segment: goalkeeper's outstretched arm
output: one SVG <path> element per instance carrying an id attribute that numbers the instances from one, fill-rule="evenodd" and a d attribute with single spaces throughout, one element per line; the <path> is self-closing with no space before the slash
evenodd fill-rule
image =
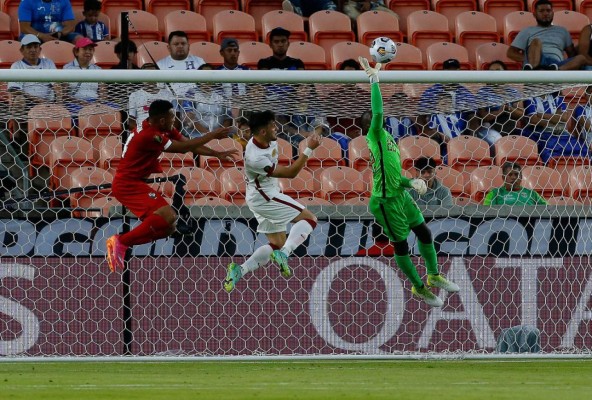
<path id="1" fill-rule="evenodd" d="M 371 87 L 371 99 L 372 119 L 368 133 L 368 136 L 373 136 L 377 137 L 383 133 L 383 126 L 384 116 L 382 96 L 379 85 L 378 73 L 381 68 L 382 64 L 377 63 L 374 68 L 370 67 L 368 60 L 363 57 L 359 57 L 359 61 L 370 79 Z"/>

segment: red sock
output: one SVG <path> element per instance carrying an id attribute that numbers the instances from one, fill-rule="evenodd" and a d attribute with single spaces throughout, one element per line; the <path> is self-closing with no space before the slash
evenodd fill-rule
<path id="1" fill-rule="evenodd" d="M 119 239 L 121 243 L 127 246 L 130 246 L 148 243 L 159 239 L 167 237 L 170 229 L 170 226 L 164 218 L 157 214 L 153 214 L 143 220 L 141 224 L 130 231 L 130 232 L 120 235 Z"/>

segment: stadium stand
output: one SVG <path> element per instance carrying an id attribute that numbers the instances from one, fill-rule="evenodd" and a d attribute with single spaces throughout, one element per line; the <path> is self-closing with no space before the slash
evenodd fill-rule
<path id="1" fill-rule="evenodd" d="M 505 16 L 509 13 L 523 11 L 525 10 L 525 4 L 523 0 L 479 0 L 479 9 L 483 12 L 495 18 L 499 35 L 503 35 L 504 31 L 504 22 Z"/>
<path id="2" fill-rule="evenodd" d="M 569 178 L 569 188 L 571 197 L 588 205 L 591 205 L 592 193 L 592 167 L 586 165 L 584 166 L 579 166 L 575 167 L 570 171 Z"/>
<path id="3" fill-rule="evenodd" d="M 121 25 L 121 12 L 135 10 L 143 10 L 142 0 L 102 0 L 102 12 L 110 18 L 112 31 L 112 37 L 118 37 L 120 33 L 119 28 Z M 134 39 L 130 34 L 130 38 Z"/>
<path id="4" fill-rule="evenodd" d="M 540 166 L 527 166 L 522 169 L 522 176 L 523 186 L 529 189 L 535 190 L 537 192 L 542 196 L 546 198 L 567 195 L 568 193 L 568 189 L 561 178 L 561 174 L 557 171 L 547 167 L 538 165 Z"/>
<path id="5" fill-rule="evenodd" d="M 473 170 L 470 175 L 470 188 L 471 199 L 477 203 L 481 203 L 486 194 L 493 188 L 503 186 L 503 178 L 501 168 L 498 166 L 484 166 L 482 167 L 478 167 Z"/>
<path id="6" fill-rule="evenodd" d="M 366 46 L 370 46 L 373 40 L 380 36 L 388 37 L 394 41 L 399 42 L 403 41 L 403 32 L 400 31 L 399 24 L 399 18 L 392 14 L 384 11 L 367 11 L 360 14 L 356 21 L 358 41 Z"/>
<path id="7" fill-rule="evenodd" d="M 193 200 L 193 199 L 188 200 L 186 204 L 188 206 L 208 206 L 213 207 L 220 206 L 227 207 L 232 205 L 231 202 L 221 198 L 213 196 L 209 196 Z"/>
<path id="8" fill-rule="evenodd" d="M 443 65 L 445 61 L 452 58 L 458 60 L 460 63 L 461 69 L 465 70 L 469 70 L 473 69 L 471 64 L 469 61 L 469 55 L 466 48 L 458 44 L 446 42 L 437 42 L 428 46 L 425 51 L 428 70 L 438 70 L 443 69 Z"/>
<path id="9" fill-rule="evenodd" d="M 205 197 L 216 197 L 220 195 L 220 184 L 215 175 L 211 172 L 198 167 L 193 166 L 180 168 L 169 171 L 169 176 L 180 174 L 185 176 L 186 181 L 185 190 L 185 200 L 188 201 L 194 200 Z M 174 184 L 171 182 L 166 182 L 164 186 L 164 192 L 168 197 L 172 197 L 174 193 Z"/>
<path id="10" fill-rule="evenodd" d="M 102 139 L 99 143 L 99 152 L 98 167 L 102 168 L 108 171 L 114 175 L 115 171 L 121 160 L 122 154 L 122 141 L 121 137 L 117 136 L 107 136 Z"/>
<path id="11" fill-rule="evenodd" d="M 443 15 L 447 18 L 448 22 L 449 29 L 452 34 L 455 34 L 456 26 L 455 22 L 458 15 L 462 13 L 469 12 L 477 10 L 477 5 L 475 0 L 432 0 L 432 10 Z"/>
<path id="12" fill-rule="evenodd" d="M 78 167 L 72 171 L 70 179 L 70 184 L 69 188 L 80 188 L 90 186 L 97 186 L 111 183 L 113 179 L 113 175 L 104 169 L 92 166 Z M 97 191 L 81 192 L 70 194 L 70 203 L 72 207 L 81 207 L 88 208 L 90 203 L 103 197 L 110 196 L 111 192 L 110 188 Z"/>
<path id="13" fill-rule="evenodd" d="M 291 144 L 287 141 L 281 138 L 277 138 L 277 143 L 279 152 L 278 159 L 278 165 L 289 165 L 292 160 L 293 148 Z"/>
<path id="14" fill-rule="evenodd" d="M 10 15 L 0 11 L 0 40 L 10 40 L 14 39 L 14 35 L 11 29 L 11 19 Z"/>
<path id="15" fill-rule="evenodd" d="M 200 167 L 212 171 L 222 168 L 229 168 L 241 166 L 245 163 L 242 157 L 243 153 L 242 147 L 236 140 L 229 138 L 219 140 L 215 140 L 208 143 L 208 147 L 217 151 L 222 151 L 237 150 L 238 154 L 233 161 L 225 160 L 221 160 L 215 157 L 207 156 L 200 156 L 199 161 Z"/>
<path id="16" fill-rule="evenodd" d="M 466 48 L 469 56 L 469 60 L 472 65 L 476 65 L 476 49 L 483 44 L 493 42 L 499 42 L 501 37 L 497 29 L 497 25 L 495 20 L 492 16 L 476 11 L 462 12 L 456 17 L 455 26 L 455 35 L 456 43 Z"/>
<path id="17" fill-rule="evenodd" d="M 162 38 L 162 34 L 159 25 L 159 21 L 156 16 L 148 12 L 140 10 L 128 10 L 128 19 L 130 38 L 138 43 L 143 43 L 147 41 L 160 41 Z M 120 18 L 117 20 L 118 32 L 121 32 L 121 26 L 122 22 Z"/>
<path id="18" fill-rule="evenodd" d="M 74 45 L 70 43 L 63 41 L 56 40 L 46 42 L 41 45 L 41 57 L 48 58 L 53 61 L 57 68 L 60 69 L 66 64 L 74 59 L 73 51 Z"/>
<path id="19" fill-rule="evenodd" d="M 436 176 L 442 183 L 444 185 L 450 189 L 453 198 L 458 197 L 468 197 L 468 193 L 465 189 L 464 178 L 462 173 L 448 166 L 442 165 L 436 167 Z"/>
<path id="20" fill-rule="evenodd" d="M 253 17 L 255 21 L 255 26 L 259 37 L 262 37 L 262 18 L 267 12 L 274 11 L 282 9 L 282 0 L 241 0 L 242 6 L 242 10 Z M 275 26 L 284 26 L 279 24 Z"/>
<path id="21" fill-rule="evenodd" d="M 516 12 L 511 12 L 505 15 L 504 19 L 503 28 L 503 39 L 506 44 L 511 45 L 512 41 L 521 30 L 526 27 L 536 25 L 536 20 L 531 12 L 523 11 L 514 11 Z"/>
<path id="22" fill-rule="evenodd" d="M 269 32 L 273 29 L 279 26 L 290 31 L 291 32 L 290 39 L 292 46 L 294 41 L 302 41 L 306 42 L 308 39 L 308 33 L 305 31 L 304 20 L 300 15 L 290 12 L 282 10 L 270 10 L 261 17 L 261 31 L 262 38 L 265 43 L 269 43 Z"/>
<path id="23" fill-rule="evenodd" d="M 508 68 L 508 70 L 522 70 L 522 64 L 507 57 L 507 52 L 509 45 L 502 43 L 492 42 L 483 44 L 477 47 L 475 51 L 476 69 L 481 70 L 487 70 L 491 62 L 494 61 L 499 60 L 504 62 Z"/>
<path id="24" fill-rule="evenodd" d="M 261 58 L 266 58 L 272 56 L 272 51 L 268 44 L 260 42 L 254 41 L 240 43 L 240 54 L 238 59 L 238 63 L 246 66 L 252 69 L 256 69 L 258 62 Z"/>
<path id="25" fill-rule="evenodd" d="M 18 18 L 18 8 L 21 0 L 2 0 L 2 4 L 1 11 L 6 14 L 10 16 L 10 30 L 14 38 L 17 39 L 20 34 L 20 30 Z"/>
<path id="26" fill-rule="evenodd" d="M 9 68 L 13 63 L 22 59 L 22 55 L 20 51 L 20 42 L 13 40 L 2 40 L 0 43 L 0 68 Z"/>
<path id="27" fill-rule="evenodd" d="M 28 112 L 28 131 L 29 153 L 31 165 L 30 175 L 33 176 L 37 174 L 33 167 L 42 165 L 49 166 L 50 143 L 56 138 L 62 136 L 67 136 L 74 133 L 71 116 L 68 110 L 63 106 L 55 104 L 49 104 L 45 103 L 34 106 Z"/>
<path id="28" fill-rule="evenodd" d="M 302 170 L 295 179 L 281 178 L 279 180 L 279 186 L 283 193 L 289 196 L 294 198 L 309 197 L 314 197 L 315 193 L 313 185 L 313 177 L 312 173 L 306 170 Z"/>
<path id="29" fill-rule="evenodd" d="M 94 160 L 98 161 L 100 158 L 99 146 L 104 137 L 111 136 L 117 136 L 121 134 L 123 130 L 120 112 L 108 106 L 99 104 L 92 104 L 81 108 L 78 114 L 78 132 L 81 137 L 87 139 L 91 144 L 94 150 Z"/>
<path id="30" fill-rule="evenodd" d="M 309 18 L 309 25 L 310 41 L 323 47 L 327 55 L 329 55 L 334 44 L 344 41 L 348 41 L 355 42 L 355 35 L 351 27 L 351 22 L 348 16 L 339 12 L 326 10 L 313 13 Z M 331 60 L 327 60 L 328 65 Z"/>
<path id="31" fill-rule="evenodd" d="M 555 13 L 559 13 L 560 11 L 569 10 L 574 10 L 574 6 L 572 1 L 570 0 L 552 0 L 553 8 L 553 9 Z M 534 9 L 534 5 L 536 1 L 537 0 L 526 0 L 527 8 L 531 13 Z"/>
<path id="32" fill-rule="evenodd" d="M 240 8 L 238 0 L 193 0 L 193 10 L 204 17 L 206 20 L 207 28 L 210 33 L 210 36 L 212 36 L 213 28 L 213 17 L 219 12 L 229 10 L 239 10 Z"/>
<path id="33" fill-rule="evenodd" d="M 310 70 L 323 70 L 328 69 L 327 56 L 324 48 L 314 43 L 301 41 L 299 42 L 291 42 L 288 50 L 287 55 L 291 57 L 301 59 L 305 65 L 305 69 Z"/>
<path id="34" fill-rule="evenodd" d="M 430 10 L 431 6 L 429 0 L 388 0 L 384 3 L 386 3 L 388 7 L 396 13 L 399 17 L 399 26 L 401 31 L 406 38 L 407 32 L 407 24 L 408 16 L 412 13 L 416 11 Z"/>
<path id="35" fill-rule="evenodd" d="M 554 8 L 555 11 L 552 24 L 565 27 L 567 29 L 576 45 L 581 31 L 584 27 L 590 24 L 590 20 L 588 16 L 579 12 L 567 10 L 568 9 L 560 11 Z M 554 6 L 555 8 L 555 2 L 553 2 Z"/>
<path id="36" fill-rule="evenodd" d="M 104 69 L 109 69 L 116 65 L 120 62 L 117 56 L 114 51 L 116 43 L 115 41 L 98 41 L 96 46 L 92 62 Z"/>
<path id="37" fill-rule="evenodd" d="M 111 21 L 108 15 L 104 13 L 100 13 L 98 17 L 99 21 L 104 23 L 108 29 L 111 35 L 112 39 L 116 36 L 112 35 Z M 80 10 L 74 10 L 74 14 L 76 23 L 77 23 L 84 20 L 85 18 L 82 12 L 82 8 L 78 9 Z"/>
<path id="38" fill-rule="evenodd" d="M 145 10 L 155 16 L 159 22 L 160 29 L 161 35 L 165 37 L 165 30 L 164 23 L 166 15 L 172 12 L 181 11 L 191 11 L 191 4 L 190 0 L 144 0 L 145 6 Z"/>
<path id="39" fill-rule="evenodd" d="M 436 165 L 440 165 L 442 161 L 440 149 L 440 145 L 435 141 L 429 138 L 422 136 L 408 136 L 400 139 L 398 145 L 399 145 L 402 168 L 408 170 L 412 169 L 414 160 L 420 157 L 427 157 L 431 158 L 435 161 Z"/>
<path id="40" fill-rule="evenodd" d="M 516 162 L 523 166 L 533 166 L 540 163 L 539 155 L 537 145 L 533 140 L 526 137 L 515 135 L 510 135 L 499 139 L 495 144 L 495 162 L 498 166 L 502 166 L 506 162 Z"/>
<path id="41" fill-rule="evenodd" d="M 204 16 L 194 12 L 185 10 L 177 10 L 170 12 L 164 16 L 162 25 L 164 29 L 163 38 L 168 38 L 169 34 L 174 31 L 183 31 L 187 34 L 190 45 L 196 42 L 211 40 L 211 35 L 207 28 L 206 20 Z"/>
<path id="42" fill-rule="evenodd" d="M 334 167 L 323 168 L 323 172 L 320 174 L 321 182 L 321 188 L 320 197 L 330 201 L 335 204 L 340 204 L 347 200 L 355 198 L 363 197 L 368 195 L 367 186 L 364 180 L 362 173 L 352 168 L 344 166 L 332 166 Z"/>
<path id="43" fill-rule="evenodd" d="M 50 143 L 49 162 L 51 170 L 50 187 L 55 190 L 61 190 L 70 188 L 71 184 L 71 175 L 74 170 L 84 166 L 95 166 L 92 144 L 86 139 L 74 136 L 62 136 L 56 138 Z"/>
<path id="44" fill-rule="evenodd" d="M 202 41 L 204 42 L 195 42 L 190 45 L 190 54 L 192 54 L 201 57 L 207 63 L 211 64 L 216 67 L 222 65 L 224 61 L 220 53 L 220 45 L 210 42 Z"/>
<path id="45" fill-rule="evenodd" d="M 408 17 L 407 30 L 408 43 L 413 45 L 420 49 L 425 54 L 426 49 L 433 43 L 442 42 L 453 42 L 453 37 L 448 26 L 448 21 L 446 17 L 433 11 L 425 10 L 412 12 Z"/>
<path id="46" fill-rule="evenodd" d="M 246 183 L 244 175 L 244 169 L 241 167 L 230 167 L 232 168 L 223 169 L 220 175 L 221 191 L 221 198 L 231 202 L 236 205 L 244 205 L 245 201 Z"/>
<path id="47" fill-rule="evenodd" d="M 137 62 L 140 67 L 146 63 L 156 63 L 161 59 L 169 56 L 168 44 L 166 42 L 156 41 L 148 41 L 138 46 Z"/>
<path id="48" fill-rule="evenodd" d="M 397 42 L 397 55 L 394 60 L 386 65 L 385 70 L 423 70 L 425 67 L 421 50 L 413 45 L 401 42 Z"/>
<path id="49" fill-rule="evenodd" d="M 245 41 L 258 41 L 258 35 L 255 28 L 255 20 L 251 15 L 237 10 L 225 10 L 214 15 L 212 20 L 213 26 L 213 33 L 212 35 L 214 42 L 219 43 L 226 37 L 231 37 L 236 39 L 240 42 Z"/>
<path id="50" fill-rule="evenodd" d="M 343 62 L 348 59 L 352 59 L 357 60 L 359 56 L 367 57 L 369 53 L 369 47 L 364 44 L 356 42 L 346 41 L 348 42 L 341 42 L 334 44 L 331 48 L 330 56 L 330 60 L 331 66 L 333 70 L 338 70 Z"/>
<path id="51" fill-rule="evenodd" d="M 471 172 L 474 169 L 478 167 L 492 165 L 493 161 L 490 155 L 489 145 L 484 140 L 471 136 L 459 136 L 449 140 L 447 147 L 448 151 L 448 165 L 453 168 L 459 171 Z"/>
<path id="52" fill-rule="evenodd" d="M 359 171 L 363 171 L 369 167 L 370 163 L 370 153 L 366 141 L 365 137 L 359 136 L 350 141 L 348 145 L 349 166 Z"/>

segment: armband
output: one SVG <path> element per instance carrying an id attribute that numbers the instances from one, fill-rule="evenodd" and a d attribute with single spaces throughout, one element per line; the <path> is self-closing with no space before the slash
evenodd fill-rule
<path id="1" fill-rule="evenodd" d="M 305 149 L 304 150 L 302 154 L 310 158 L 311 154 L 312 156 L 313 151 L 314 150 L 308 147 Z"/>

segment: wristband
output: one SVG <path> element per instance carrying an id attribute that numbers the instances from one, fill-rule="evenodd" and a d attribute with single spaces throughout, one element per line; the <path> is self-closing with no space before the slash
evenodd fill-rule
<path id="1" fill-rule="evenodd" d="M 310 158 L 311 154 L 312 156 L 313 150 L 314 149 L 312 149 L 308 147 L 307 147 L 303 152 L 302 154 Z"/>

